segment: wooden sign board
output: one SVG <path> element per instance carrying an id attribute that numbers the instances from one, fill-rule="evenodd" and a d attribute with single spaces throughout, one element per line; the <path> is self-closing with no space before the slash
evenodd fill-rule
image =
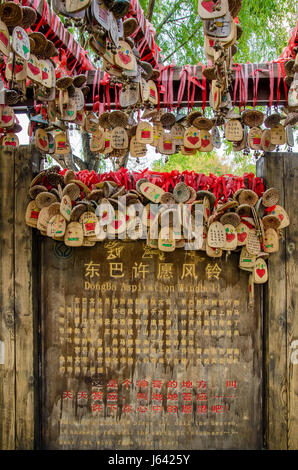
<path id="1" fill-rule="evenodd" d="M 171 253 L 161 252 L 142 241 L 126 242 L 107 240 L 90 247 L 59 249 L 64 244 L 44 238 L 41 264 L 43 285 L 48 286 L 42 297 L 42 422 L 42 448 L 47 449 L 117 449 L 122 450 L 155 449 L 256 449 L 262 447 L 262 350 L 259 302 L 255 302 L 255 309 L 249 304 L 248 285 L 248 273 L 238 269 L 238 255 L 232 252 L 227 263 L 218 258 L 210 259 L 202 252 L 188 252 L 182 249 Z M 260 295 L 260 287 L 255 285 L 255 296 Z"/>

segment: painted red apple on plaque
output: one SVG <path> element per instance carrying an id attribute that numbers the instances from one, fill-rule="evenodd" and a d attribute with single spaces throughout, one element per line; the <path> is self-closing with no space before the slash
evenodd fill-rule
<path id="1" fill-rule="evenodd" d="M 134 70 L 136 66 L 135 56 L 134 55 L 130 46 L 127 42 L 123 41 L 119 41 L 119 46 L 115 55 L 115 64 L 119 67 L 123 69 L 130 70 Z"/>

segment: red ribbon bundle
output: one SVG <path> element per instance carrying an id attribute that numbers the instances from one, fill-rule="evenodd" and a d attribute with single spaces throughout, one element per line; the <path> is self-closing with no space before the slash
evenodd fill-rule
<path id="1" fill-rule="evenodd" d="M 178 182 L 183 182 L 196 190 L 207 190 L 216 195 L 217 202 L 219 201 L 226 202 L 239 188 L 246 188 L 254 190 L 260 198 L 264 191 L 264 186 L 263 179 L 255 176 L 253 173 L 246 173 L 242 176 L 227 175 L 217 176 L 213 174 L 206 175 L 186 170 L 180 173 L 176 170 L 169 172 L 157 172 L 146 169 L 140 172 L 129 172 L 126 168 L 122 168 L 116 172 L 107 172 L 100 175 L 92 171 L 85 170 L 76 172 L 76 177 L 91 189 L 96 183 L 106 181 L 114 181 L 119 187 L 124 186 L 127 190 L 134 189 L 138 180 L 144 178 L 168 192 L 172 190 Z M 59 174 L 64 175 L 66 170 L 61 170 Z"/>

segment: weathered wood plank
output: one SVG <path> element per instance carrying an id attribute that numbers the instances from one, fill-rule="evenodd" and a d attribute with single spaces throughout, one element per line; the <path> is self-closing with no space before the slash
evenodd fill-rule
<path id="1" fill-rule="evenodd" d="M 289 154 L 284 156 L 285 205 L 290 218 L 290 225 L 286 230 L 286 278 L 287 286 L 286 290 L 287 326 L 287 346 L 288 378 L 288 450 L 298 449 L 298 368 L 297 357 L 298 341 L 298 320 L 297 316 L 298 296 L 298 285 L 297 266 L 298 260 L 297 247 L 298 231 L 297 210 L 296 203 L 298 199 L 298 187 L 297 183 L 298 177 L 298 154 Z"/>
<path id="2" fill-rule="evenodd" d="M 13 151 L 8 151 L 0 147 L 0 176 L 1 192 L 0 229 L 1 239 L 0 256 L 1 260 L 0 285 L 0 340 L 4 342 L 4 350 L 5 360 L 3 365 L 0 365 L 0 449 L 9 450 L 15 449 L 15 322 L 14 301 L 15 297 L 14 288 L 14 185 L 14 166 L 15 156 Z"/>
<path id="3" fill-rule="evenodd" d="M 29 199 L 28 194 L 28 188 L 32 179 L 31 147 L 25 146 L 16 152 L 15 163 L 15 236 L 15 306 L 16 324 L 15 328 L 16 368 L 16 449 L 33 449 L 34 445 L 34 361 L 36 357 L 35 350 L 37 331 L 34 327 L 33 310 L 33 287 L 32 276 L 33 272 L 32 261 L 32 229 L 25 224 L 24 216 Z"/>
<path id="4" fill-rule="evenodd" d="M 253 449 L 262 448 L 262 353 L 261 328 L 262 320 L 259 310 L 259 286 L 256 286 L 256 308 L 248 305 L 248 273 L 239 270 L 237 254 L 231 254 L 227 263 L 224 259 L 212 261 L 203 253 L 178 250 L 173 253 L 148 252 L 144 242 L 104 242 L 90 248 L 69 249 L 60 243 L 45 238 L 43 244 L 42 269 L 42 317 L 43 365 L 42 426 L 43 448 L 54 449 Z M 219 269 L 219 278 L 208 277 L 209 269 Z M 171 268 L 167 277 L 162 275 L 164 268 Z M 169 386 L 169 381 L 175 381 L 174 391 Z M 155 388 L 154 381 L 160 382 L 160 388 Z M 138 266 L 146 270 L 137 273 Z M 218 414 L 214 409 L 222 404 Z M 139 385 L 145 378 L 148 384 Z M 186 414 L 189 405 L 192 413 Z M 111 379 L 117 386 L 109 385 Z"/>
<path id="5" fill-rule="evenodd" d="M 285 240 L 281 240 L 279 252 L 269 256 L 268 271 L 269 278 L 264 290 L 264 333 L 265 367 L 265 440 L 269 449 L 287 449 L 287 318 L 286 295 L 286 273 L 285 269 L 286 251 Z M 266 188 L 273 186 L 280 190 L 280 204 L 284 207 L 284 176 L 283 153 L 267 153 L 257 164 L 257 175 L 265 178 Z"/>

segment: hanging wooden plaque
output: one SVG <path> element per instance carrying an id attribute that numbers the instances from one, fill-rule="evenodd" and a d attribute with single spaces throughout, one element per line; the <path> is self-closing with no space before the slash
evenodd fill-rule
<path id="1" fill-rule="evenodd" d="M 207 242 L 210 248 L 223 248 L 225 244 L 226 236 L 225 229 L 223 225 L 219 222 L 214 222 L 210 224 L 208 231 L 208 235 Z"/>
<path id="2" fill-rule="evenodd" d="M 218 127 L 214 126 L 211 131 L 212 143 L 214 147 L 214 148 L 218 149 L 221 148 L 222 141 L 221 143 L 221 136 Z"/>
<path id="3" fill-rule="evenodd" d="M 63 112 L 61 118 L 63 121 L 67 121 L 72 122 L 76 119 L 77 110 L 76 109 L 76 103 L 74 99 L 73 98 L 69 98 L 68 102 L 65 108 L 63 108 Z"/>
<path id="4" fill-rule="evenodd" d="M 175 239 L 173 231 L 173 229 L 168 227 L 162 227 L 160 230 L 158 241 L 158 249 L 161 251 L 167 252 L 171 252 L 175 250 Z"/>
<path id="5" fill-rule="evenodd" d="M 103 153 L 106 154 L 110 154 L 113 149 L 111 143 L 111 131 L 106 129 L 105 128 L 104 135 L 104 144 Z"/>
<path id="6" fill-rule="evenodd" d="M 96 215 L 92 212 L 88 211 L 86 212 L 85 212 L 80 216 L 79 221 L 82 225 L 83 229 L 83 235 L 87 237 L 95 235 L 95 226 L 98 220 Z"/>
<path id="7" fill-rule="evenodd" d="M 85 104 L 85 100 L 84 95 L 81 89 L 80 88 L 76 88 L 75 91 L 73 99 L 74 99 L 76 105 L 76 109 L 78 110 L 82 110 L 84 108 Z"/>
<path id="8" fill-rule="evenodd" d="M 97 22 L 97 23 L 101 25 L 103 29 L 105 29 L 107 33 L 109 30 L 110 25 L 109 18 L 109 11 L 107 7 L 104 3 L 99 0 L 94 0 L 92 3 L 91 7 L 92 11 L 92 14 Z"/>
<path id="9" fill-rule="evenodd" d="M 201 146 L 201 141 L 200 132 L 196 127 L 192 126 L 186 130 L 184 134 L 184 138 L 183 142 L 185 147 L 193 149 L 199 149 Z"/>
<path id="10" fill-rule="evenodd" d="M 47 227 L 50 221 L 51 217 L 49 214 L 49 207 L 44 207 L 40 210 L 37 223 L 37 229 L 46 233 L 47 233 Z"/>
<path id="11" fill-rule="evenodd" d="M 158 148 L 157 146 L 158 151 L 162 154 L 169 155 L 176 153 L 176 146 L 174 142 L 173 142 L 169 133 L 165 133 L 165 131 L 159 141 Z"/>
<path id="12" fill-rule="evenodd" d="M 201 144 L 199 151 L 204 152 L 209 152 L 213 150 L 212 138 L 209 132 L 205 130 L 201 130 L 200 132 Z"/>
<path id="13" fill-rule="evenodd" d="M 74 13 L 79 12 L 85 9 L 90 6 L 91 0 L 66 0 L 65 3 L 65 7 L 67 12 L 70 13 Z"/>
<path id="14" fill-rule="evenodd" d="M 64 195 L 61 200 L 60 208 L 60 212 L 66 220 L 67 221 L 69 222 L 70 220 L 70 215 L 72 208 L 72 203 L 70 198 L 68 195 Z"/>
<path id="15" fill-rule="evenodd" d="M 24 29 L 19 26 L 16 26 L 13 31 L 12 36 L 12 48 L 16 54 L 22 58 L 23 60 L 28 61 L 30 57 L 30 43 L 29 38 L 27 34 Z"/>
<path id="16" fill-rule="evenodd" d="M 64 237 L 64 241 L 65 245 L 69 246 L 76 247 L 82 246 L 84 237 L 82 225 L 78 222 L 70 222 L 67 226 Z"/>
<path id="17" fill-rule="evenodd" d="M 55 142 L 55 154 L 60 155 L 65 155 L 69 153 L 70 153 L 71 150 L 70 145 L 68 141 L 66 133 L 64 132 L 59 131 L 57 134 L 56 132 L 54 136 Z"/>
<path id="18" fill-rule="evenodd" d="M 152 202 L 156 203 L 160 203 L 160 196 L 166 192 L 161 188 L 149 182 L 145 182 L 140 185 L 140 191 L 146 198 Z"/>
<path id="19" fill-rule="evenodd" d="M 184 155 L 195 155 L 197 153 L 198 149 L 190 149 L 186 147 L 183 144 L 180 148 L 181 153 Z"/>
<path id="20" fill-rule="evenodd" d="M 118 25 L 116 20 L 112 12 L 109 12 L 108 20 L 109 26 L 109 36 L 111 40 L 118 49 L 119 46 L 119 34 Z"/>
<path id="21" fill-rule="evenodd" d="M 102 130 L 101 134 L 95 133 L 97 134 L 92 134 L 90 142 L 90 148 L 91 152 L 97 153 L 103 150 L 104 144 L 104 133 Z"/>
<path id="22" fill-rule="evenodd" d="M 217 80 L 212 80 L 211 86 L 210 97 L 209 96 L 210 105 L 214 110 L 218 110 L 222 102 L 222 88 L 218 88 L 216 84 L 217 84 Z"/>
<path id="23" fill-rule="evenodd" d="M 226 15 L 222 16 L 223 17 L 208 20 L 204 22 L 204 32 L 209 36 L 221 39 L 222 38 L 227 38 L 230 36 L 231 32 L 231 28 L 232 20 L 231 16 L 229 12 L 227 12 Z"/>
<path id="24" fill-rule="evenodd" d="M 107 229 L 108 235 L 112 235 L 113 236 L 123 234 L 126 230 L 126 219 L 125 212 L 121 210 L 115 210 L 114 216 L 111 222 L 108 224 Z"/>
<path id="25" fill-rule="evenodd" d="M 164 131 L 163 127 L 162 127 L 161 123 L 157 122 L 155 122 L 153 126 L 153 140 L 151 144 L 154 147 L 158 147 L 160 139 L 163 137 Z"/>
<path id="26" fill-rule="evenodd" d="M 149 80 L 148 82 L 149 90 L 149 101 L 151 104 L 156 106 L 158 103 L 158 91 L 155 83 L 153 80 Z"/>
<path id="27" fill-rule="evenodd" d="M 171 129 L 170 134 L 173 141 L 174 142 L 175 142 L 177 146 L 183 145 L 184 139 L 185 129 L 181 124 L 175 123 Z"/>
<path id="28" fill-rule="evenodd" d="M 4 56 L 8 57 L 10 54 L 10 38 L 8 29 L 5 23 L 1 20 L 0 21 L 0 51 Z"/>
<path id="29" fill-rule="evenodd" d="M 279 125 L 272 127 L 270 131 L 270 138 L 271 144 L 275 146 L 278 145 L 284 145 L 286 142 L 286 136 L 285 129 L 280 123 Z"/>
<path id="30" fill-rule="evenodd" d="M 236 249 L 237 245 L 237 233 L 236 229 L 233 225 L 229 224 L 225 224 L 227 225 L 224 225 L 225 233 L 225 243 L 223 249 L 226 250 L 232 251 L 232 250 Z"/>
<path id="31" fill-rule="evenodd" d="M 50 220 L 47 227 L 47 236 L 54 238 L 59 238 L 64 237 L 66 228 L 66 221 L 64 217 L 60 214 L 55 214 Z"/>
<path id="32" fill-rule="evenodd" d="M 130 145 L 130 155 L 135 158 L 138 158 L 145 157 L 147 152 L 146 144 L 141 143 L 137 141 L 136 136 L 134 136 L 131 138 Z"/>
<path id="33" fill-rule="evenodd" d="M 139 143 L 144 144 L 152 144 L 153 140 L 153 129 L 152 125 L 148 122 L 144 121 L 140 121 L 137 127 L 136 134 L 136 139 Z"/>
<path id="34" fill-rule="evenodd" d="M 17 59 L 14 64 L 14 70 L 13 67 L 13 55 L 11 54 L 7 60 L 6 66 L 5 69 L 5 76 L 8 81 L 12 79 L 13 76 L 16 81 L 21 81 L 26 79 L 27 77 L 27 71 L 28 67 L 27 63 L 20 58 Z"/>
<path id="35" fill-rule="evenodd" d="M 294 79 L 291 84 L 290 88 L 288 92 L 288 107 L 292 109 L 290 110 L 296 110 L 298 107 L 298 88 L 297 84 Z"/>
<path id="36" fill-rule="evenodd" d="M 47 111 L 48 121 L 51 122 L 55 122 L 56 118 L 56 106 L 55 101 L 49 101 L 47 105 Z"/>
<path id="37" fill-rule="evenodd" d="M 76 117 L 74 123 L 82 127 L 86 126 L 85 125 L 85 120 L 86 116 L 84 110 L 78 111 L 80 110 L 77 110 Z"/>
<path id="38" fill-rule="evenodd" d="M 225 130 L 225 136 L 228 141 L 237 142 L 238 142 L 242 141 L 243 137 L 243 128 L 240 121 L 236 119 L 231 119 L 226 123 Z"/>
<path id="39" fill-rule="evenodd" d="M 113 149 L 127 149 L 128 147 L 128 136 L 126 130 L 122 127 L 118 126 L 111 131 L 111 145 Z"/>
<path id="40" fill-rule="evenodd" d="M 264 129 L 262 132 L 261 142 L 261 146 L 263 151 L 270 151 L 274 150 L 275 146 L 276 145 L 272 145 L 271 140 L 271 136 L 270 129 Z"/>
<path id="41" fill-rule="evenodd" d="M 124 89 L 122 87 L 120 94 L 120 106 L 123 108 L 130 107 L 128 106 L 133 106 L 137 103 L 139 99 L 139 95 L 140 91 L 139 92 L 139 87 L 138 85 L 135 89 L 128 86 L 128 87 Z"/>
<path id="42" fill-rule="evenodd" d="M 240 255 L 239 265 L 240 269 L 241 269 L 249 271 L 253 271 L 255 264 L 256 259 L 256 255 L 253 255 L 248 252 L 246 246 L 243 246 Z"/>
<path id="43" fill-rule="evenodd" d="M 290 147 L 294 147 L 295 143 L 294 138 L 294 134 L 293 127 L 289 125 L 285 127 L 286 137 L 286 141 L 288 146 Z"/>
<path id="44" fill-rule="evenodd" d="M 44 129 L 38 128 L 35 133 L 35 138 L 34 140 L 36 148 L 37 148 L 43 153 L 47 153 L 49 149 L 49 144 L 48 135 L 46 131 Z"/>
<path id="45" fill-rule="evenodd" d="M 270 212 L 270 216 L 271 215 L 277 216 L 280 220 L 281 221 L 280 224 L 279 229 L 282 229 L 288 226 L 290 223 L 289 217 L 287 213 L 283 207 L 279 205 L 276 205 L 274 209 Z"/>
<path id="46" fill-rule="evenodd" d="M 0 105 L 0 127 L 3 128 L 12 127 L 12 126 L 14 122 L 14 112 L 12 108 L 8 106 L 4 105 Z"/>
<path id="47" fill-rule="evenodd" d="M 208 256 L 212 258 L 218 258 L 222 256 L 223 252 L 221 248 L 218 248 L 210 247 L 207 241 L 206 246 L 206 252 L 207 256 Z"/>
<path id="48" fill-rule="evenodd" d="M 115 55 L 115 64 L 123 69 L 130 70 L 134 70 L 136 67 L 136 62 L 135 57 L 130 46 L 127 42 L 123 41 L 119 41 L 119 46 Z"/>
<path id="49" fill-rule="evenodd" d="M 267 265 L 264 259 L 262 258 L 258 258 L 256 261 L 254 269 L 254 283 L 258 284 L 262 284 L 267 282 L 268 278 L 268 274 Z"/>
<path id="50" fill-rule="evenodd" d="M 94 132 L 95 134 L 98 129 L 99 125 L 99 122 L 97 116 L 92 112 L 88 112 L 86 115 L 85 124 L 85 128 L 86 132 L 93 134 Z"/>
<path id="51" fill-rule="evenodd" d="M 3 146 L 9 148 L 18 148 L 19 146 L 19 140 L 17 135 L 13 133 L 7 133 L 7 134 L 3 136 L 2 145 Z"/>
<path id="52" fill-rule="evenodd" d="M 37 224 L 40 211 L 35 201 L 30 201 L 27 207 L 25 216 L 26 224 L 30 226 L 30 227 L 37 228 Z"/>
<path id="53" fill-rule="evenodd" d="M 269 253 L 274 253 L 278 251 L 279 249 L 279 239 L 277 233 L 273 228 L 270 228 L 265 231 L 264 240 L 264 252 Z"/>
<path id="54" fill-rule="evenodd" d="M 42 84 L 42 72 L 41 63 L 34 54 L 30 54 L 30 58 L 28 62 L 28 67 L 27 74 L 29 79 L 35 82 Z"/>
<path id="55" fill-rule="evenodd" d="M 220 0 L 216 3 L 212 0 L 199 0 L 198 3 L 198 13 L 202 20 L 208 20 L 214 18 L 219 18 L 227 14 L 228 10 L 228 1 L 226 0 Z"/>
<path id="56" fill-rule="evenodd" d="M 256 230 L 255 229 L 251 229 L 248 234 L 246 242 L 246 248 L 248 252 L 252 255 L 257 255 L 259 254 L 261 250 L 260 241 L 256 234 Z"/>
<path id="57" fill-rule="evenodd" d="M 245 246 L 246 244 L 247 238 L 249 231 L 249 229 L 247 225 L 242 222 L 241 223 L 237 225 L 236 229 L 237 233 L 237 246 Z"/>
<path id="58" fill-rule="evenodd" d="M 254 128 L 251 128 L 248 134 L 248 146 L 253 150 L 261 150 L 262 147 L 261 146 L 262 130 L 261 129 L 257 127 L 252 127 Z"/>

